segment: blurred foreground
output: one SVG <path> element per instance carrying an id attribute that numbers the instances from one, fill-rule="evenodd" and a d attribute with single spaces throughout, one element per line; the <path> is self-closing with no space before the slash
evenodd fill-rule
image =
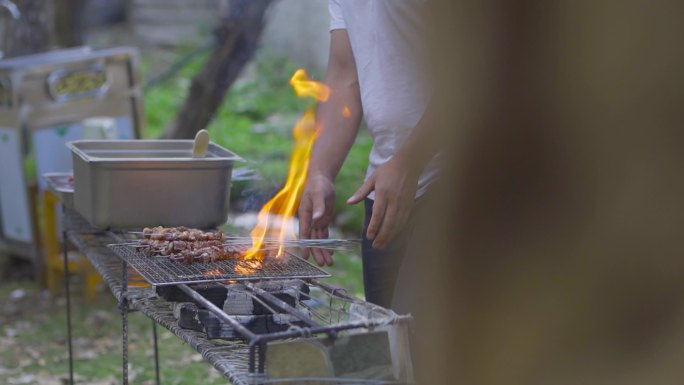
<path id="1" fill-rule="evenodd" d="M 684 46 L 683 1 L 498 1 L 478 2 L 442 2 L 436 22 L 452 40 L 440 39 L 444 103 L 440 123 L 453 140 L 443 178 L 443 194 L 414 245 L 431 257 L 431 263 L 413 270 L 408 283 L 418 280 L 420 294 L 415 299 L 420 338 L 418 359 L 424 384 L 529 385 L 681 384 L 684 378 L 684 238 L 682 232 L 684 221 L 684 150 Z"/>

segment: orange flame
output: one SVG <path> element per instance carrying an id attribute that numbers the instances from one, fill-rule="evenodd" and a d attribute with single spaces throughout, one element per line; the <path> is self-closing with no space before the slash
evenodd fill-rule
<path id="1" fill-rule="evenodd" d="M 225 274 L 225 272 L 220 268 L 222 267 L 217 267 L 215 268 L 204 272 L 203 275 L 208 276 L 212 276 Z"/>
<path id="2" fill-rule="evenodd" d="M 279 247 L 276 255 L 281 256 L 284 250 L 283 242 L 287 239 L 295 238 L 293 223 L 292 219 L 296 213 L 304 187 L 309 167 L 309 162 L 312 148 L 320 128 L 317 124 L 314 110 L 311 106 L 293 127 L 293 135 L 295 143 L 289 165 L 289 169 L 286 181 L 282 189 L 268 202 L 263 206 L 258 215 L 257 224 L 251 232 L 252 246 L 243 256 L 244 262 L 236 267 L 236 272 L 243 274 L 248 274 L 261 267 L 261 263 L 264 259 L 264 238 L 277 238 Z M 317 101 L 326 101 L 330 95 L 330 90 L 325 84 L 310 80 L 304 70 L 298 69 L 291 79 L 290 83 L 299 97 L 311 97 Z"/>
<path id="3" fill-rule="evenodd" d="M 261 261 L 257 260 L 242 260 L 237 263 L 234 270 L 237 274 L 253 274 L 257 272 L 263 265 Z"/>
<path id="4" fill-rule="evenodd" d="M 302 98 L 307 97 L 312 98 L 320 102 L 324 102 L 328 100 L 331 92 L 329 87 L 322 83 L 310 80 L 305 70 L 299 68 L 293 75 L 290 81 L 291 86 L 294 88 L 296 95 Z"/>

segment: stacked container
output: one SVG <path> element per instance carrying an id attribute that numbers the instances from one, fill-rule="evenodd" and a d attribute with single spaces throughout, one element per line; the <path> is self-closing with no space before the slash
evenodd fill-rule
<path id="1" fill-rule="evenodd" d="M 139 82 L 137 51 L 130 48 L 119 48 L 96 51 L 84 47 L 15 58 L 0 61 L 0 246 L 12 254 L 38 260 L 37 237 L 31 190 L 40 191 L 46 187 L 40 175 L 58 172 L 70 172 L 72 168 L 71 153 L 65 143 L 87 137 L 92 137 L 92 133 L 84 132 L 83 122 L 96 117 L 115 123 L 112 129 L 118 139 L 131 139 L 139 137 L 143 129 L 142 95 Z"/>

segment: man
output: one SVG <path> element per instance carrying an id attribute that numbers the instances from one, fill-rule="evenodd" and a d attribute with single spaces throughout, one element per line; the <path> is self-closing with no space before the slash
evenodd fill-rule
<path id="1" fill-rule="evenodd" d="M 416 204 L 426 192 L 437 171 L 437 161 L 429 144 L 433 135 L 424 117 L 429 99 L 430 91 L 421 60 L 427 57 L 425 53 L 423 16 L 425 4 L 424 0 L 330 0 L 331 30 L 331 48 L 326 80 L 332 91 L 330 99 L 319 106 L 318 119 L 323 129 L 313 149 L 307 183 L 299 209 L 301 238 L 319 239 L 328 237 L 328 228 L 332 219 L 335 195 L 334 181 L 355 139 L 363 116 L 374 141 L 365 182 L 349 200 L 349 205 L 365 201 L 366 213 L 362 245 L 364 283 L 367 300 L 382 306 L 390 307 L 396 278 L 412 228 L 410 219 L 417 209 Z M 311 253 L 319 265 L 332 264 L 331 252 L 314 248 Z"/>

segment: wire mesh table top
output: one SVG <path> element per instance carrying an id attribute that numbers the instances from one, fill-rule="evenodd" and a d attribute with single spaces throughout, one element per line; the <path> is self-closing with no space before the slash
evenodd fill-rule
<path id="1" fill-rule="evenodd" d="M 231 340 L 209 339 L 205 332 L 181 328 L 174 314 L 169 302 L 157 297 L 155 291 L 148 287 L 139 293 L 131 293 L 133 287 L 129 286 L 126 294 L 132 310 L 136 310 L 147 316 L 173 333 L 202 355 L 202 357 L 235 385 L 283 383 L 281 384 L 311 383 L 311 379 L 305 380 L 294 378 L 270 378 L 262 376 L 255 376 L 249 373 L 249 348 L 246 342 L 240 339 Z M 312 292 L 304 298 L 303 303 L 312 313 L 315 319 L 325 324 L 335 324 L 353 321 L 357 315 L 368 313 L 372 319 L 390 317 L 392 312 L 348 295 L 344 289 L 332 287 L 314 279 L 308 282 Z M 86 255 L 93 265 L 101 274 L 117 299 L 121 299 L 121 257 L 117 255 L 108 244 L 122 240 L 111 234 L 81 234 L 69 233 L 69 240 Z M 331 377 L 319 379 L 315 383 L 337 384 L 342 383 L 367 384 L 398 384 L 393 380 L 366 380 Z M 332 291 L 323 290 L 327 285 Z"/>
<path id="2" fill-rule="evenodd" d="M 135 245 L 129 244 L 112 244 L 107 246 L 133 268 L 149 283 L 157 286 L 234 280 L 238 281 L 297 278 L 301 279 L 330 277 L 329 273 L 294 255 L 290 254 L 280 260 L 264 263 L 262 268 L 246 274 L 235 272 L 241 261 L 232 259 L 205 263 L 197 262 L 189 264 L 164 258 L 152 257 L 139 252 L 135 249 Z"/>

